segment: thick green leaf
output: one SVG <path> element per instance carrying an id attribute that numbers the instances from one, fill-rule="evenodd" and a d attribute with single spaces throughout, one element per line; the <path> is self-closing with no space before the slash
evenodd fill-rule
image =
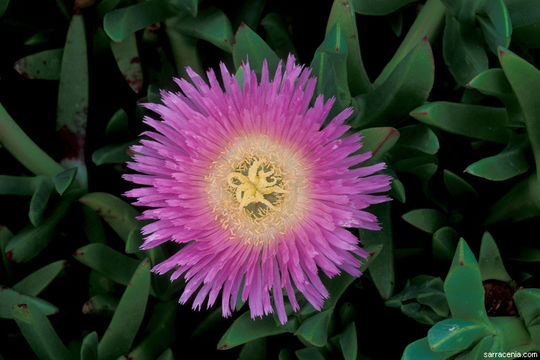
<path id="1" fill-rule="evenodd" d="M 126 82 L 135 93 L 140 93 L 143 85 L 143 75 L 137 43 L 135 34 L 131 34 L 121 41 L 119 42 L 111 41 L 110 47 L 116 61 L 116 63 Z"/>
<path id="2" fill-rule="evenodd" d="M 466 349 L 480 338 L 488 334 L 488 330 L 484 324 L 453 318 L 455 319 L 446 319 L 434 325 L 428 332 L 427 338 L 431 349 L 436 352 L 447 351 L 461 351 Z"/>
<path id="3" fill-rule="evenodd" d="M 512 31 L 512 26 L 511 19 L 505 4 L 504 0 L 483 1 L 477 19 L 482 30 L 487 44 L 491 51 L 496 54 L 499 46 L 505 47 L 509 47 Z"/>
<path id="4" fill-rule="evenodd" d="M 198 17 L 198 6 L 199 0 L 170 0 L 171 5 L 175 7 L 180 10 L 189 14 L 193 17 Z"/>
<path id="5" fill-rule="evenodd" d="M 443 179 L 447 189 L 452 196 L 457 199 L 463 199 L 464 197 L 473 198 L 479 197 L 477 191 L 465 180 L 459 176 L 450 171 L 446 169 L 443 172 Z"/>
<path id="6" fill-rule="evenodd" d="M 13 234 L 7 227 L 0 224 L 0 250 L 3 266 L 9 276 L 11 274 L 12 266 L 15 264 L 12 264 L 10 260 L 6 257 L 6 253 L 5 249 L 8 243 L 14 236 Z"/>
<path id="7" fill-rule="evenodd" d="M 188 16 L 182 17 L 178 24 L 178 29 L 185 34 L 193 37 L 207 41 L 221 49 L 230 53 L 232 52 L 233 34 L 231 23 L 223 11 L 214 7 L 210 7 L 200 12 L 198 16 L 194 18 Z"/>
<path id="8" fill-rule="evenodd" d="M 120 135 L 127 131 L 129 124 L 128 120 L 128 116 L 124 109 L 120 108 L 114 113 L 107 124 L 105 131 L 105 136 L 111 136 Z"/>
<path id="9" fill-rule="evenodd" d="M 83 340 L 81 347 L 80 354 L 80 360 L 98 360 L 98 334 L 94 331 L 85 336 Z"/>
<path id="10" fill-rule="evenodd" d="M 388 78 L 395 70 L 406 56 L 424 39 L 430 42 L 434 42 L 438 35 L 442 24 L 445 18 L 446 8 L 440 0 L 427 0 L 421 9 L 412 25 L 392 58 L 386 65 L 373 84 L 377 87 L 386 82 Z M 371 4 L 376 4 L 381 2 L 370 1 Z"/>
<path id="11" fill-rule="evenodd" d="M 120 237 L 122 240 L 127 241 L 130 233 L 135 229 L 139 229 L 141 224 L 134 218 L 140 215 L 136 209 L 119 198 L 108 193 L 98 192 L 86 194 L 79 199 L 80 202 L 88 206 L 98 213 L 111 227 Z"/>
<path id="12" fill-rule="evenodd" d="M 43 314 L 47 315 L 54 314 L 58 312 L 58 308 L 53 305 L 47 301 L 20 293 L 14 290 L 8 288 L 0 287 L 0 318 L 9 319 L 13 318 L 13 314 L 12 309 L 19 304 L 30 304 L 40 309 Z"/>
<path id="13" fill-rule="evenodd" d="M 428 233 L 432 234 L 446 223 L 446 216 L 438 210 L 434 209 L 415 209 L 417 210 L 412 210 L 403 215 L 402 214 L 402 219 L 419 229 Z"/>
<path id="14" fill-rule="evenodd" d="M 488 58 L 482 42 L 476 28 L 464 25 L 451 15 L 447 14 L 444 33 L 443 48 L 443 54 L 444 60 L 455 80 L 461 85 L 465 85 L 480 73 L 488 69 Z"/>
<path id="15" fill-rule="evenodd" d="M 77 178 L 83 188 L 87 188 L 87 174 L 84 149 L 85 147 L 89 97 L 89 78 L 85 27 L 82 15 L 75 14 L 72 18 L 68 32 L 62 58 L 57 107 L 57 118 L 56 123 L 57 131 L 63 146 L 63 158 L 61 163 L 66 169 L 77 167 Z"/>
<path id="16" fill-rule="evenodd" d="M 156 360 L 174 360 L 174 355 L 171 349 L 169 348 L 163 352 Z"/>
<path id="17" fill-rule="evenodd" d="M 290 35 L 284 22 L 279 14 L 275 13 L 269 13 L 261 20 L 261 24 L 266 32 L 266 41 L 276 53 L 279 58 L 286 58 L 289 54 L 293 54 L 297 59 L 298 57 L 294 45 L 290 37 Z"/>
<path id="18" fill-rule="evenodd" d="M 498 108 L 476 105 L 446 102 L 441 101 L 427 104 L 413 110 L 410 114 L 412 117 L 427 125 L 436 127 L 451 133 L 470 137 L 483 140 L 505 143 L 508 141 L 508 131 L 506 127 L 508 122 L 508 117 L 504 108 Z"/>
<path id="19" fill-rule="evenodd" d="M 60 78 L 61 58 L 62 60 L 63 48 L 52 49 L 39 52 L 20 59 L 14 65 L 15 70 L 24 77 L 30 79 L 55 80 L 59 80 Z"/>
<path id="20" fill-rule="evenodd" d="M 411 110 L 425 102 L 432 88 L 434 80 L 434 64 L 432 51 L 428 41 L 424 39 L 403 59 L 387 79 L 372 91 L 364 95 L 355 98 L 358 102 L 359 114 L 353 123 L 354 127 L 361 128 L 383 124 L 393 124 L 406 117 Z"/>
<path id="21" fill-rule="evenodd" d="M 512 280 L 504 266 L 501 255 L 493 238 L 488 232 L 485 232 L 482 238 L 479 259 L 479 265 L 482 276 L 482 280 L 486 280 L 493 279 L 505 282 L 509 282 Z"/>
<path id="22" fill-rule="evenodd" d="M 493 336 L 486 336 L 480 340 L 470 351 L 463 353 L 456 357 L 456 360 L 475 360 L 480 359 L 484 357 L 484 353 L 488 352 L 491 348 L 493 344 Z"/>
<path id="23" fill-rule="evenodd" d="M 39 177 L 31 177 L 0 175 L 0 195 L 32 195 L 35 191 L 37 182 L 39 182 Z"/>
<path id="24" fill-rule="evenodd" d="M 325 358 L 317 348 L 313 347 L 309 347 L 307 348 L 306 348 L 295 351 L 295 354 L 298 360 L 325 360 Z"/>
<path id="25" fill-rule="evenodd" d="M 158 303 L 155 307 L 147 329 L 148 335 L 137 345 L 133 349 L 126 357 L 127 358 L 135 360 L 144 359 L 154 359 L 170 345 L 172 344 L 175 339 L 175 316 L 178 305 L 176 300 L 173 300 L 166 303 Z"/>
<path id="26" fill-rule="evenodd" d="M 110 313 L 114 312 L 118 306 L 119 300 L 118 298 L 109 295 L 103 294 L 99 294 L 94 296 L 87 301 L 83 305 L 82 312 L 85 314 Z"/>
<path id="27" fill-rule="evenodd" d="M 372 157 L 368 161 L 370 164 L 379 162 L 382 158 L 384 154 L 388 152 L 396 143 L 400 137 L 400 132 L 394 128 L 390 127 L 378 127 L 376 128 L 370 128 L 361 130 L 359 135 L 363 136 L 362 142 L 363 144 L 361 152 L 371 151 Z"/>
<path id="28" fill-rule="evenodd" d="M 95 243 L 84 246 L 73 253 L 74 258 L 93 269 L 104 275 L 115 282 L 124 285 L 128 285 L 131 278 L 139 263 L 138 261 L 119 252 L 103 244 Z"/>
<path id="29" fill-rule="evenodd" d="M 57 174 L 53 179 L 54 185 L 56 190 L 58 194 L 63 195 L 70 187 L 72 185 L 77 173 L 77 168 L 76 167 L 63 171 Z"/>
<path id="30" fill-rule="evenodd" d="M 500 48 L 499 58 L 506 76 L 514 91 L 517 97 L 522 109 L 526 124 L 527 131 L 535 159 L 537 172 L 540 177 L 540 103 L 537 98 L 537 94 L 540 89 L 540 71 L 524 60 L 508 50 Z"/>
<path id="31" fill-rule="evenodd" d="M 55 161 L 31 140 L 16 123 L 0 102 L 0 144 L 4 147 L 25 167 L 36 175 L 44 175 L 52 177 L 65 169 Z"/>
<path id="32" fill-rule="evenodd" d="M 37 179 L 35 192 L 33 194 L 30 202 L 29 211 L 29 218 L 33 226 L 38 226 L 41 222 L 42 217 L 47 207 L 48 202 L 51 195 L 53 191 L 53 184 L 51 180 L 47 177 L 38 177 Z"/>
<path id="33" fill-rule="evenodd" d="M 272 49 L 265 43 L 263 39 L 248 26 L 245 24 L 241 24 L 236 33 L 232 49 L 234 65 L 238 69 L 244 61 L 249 60 L 250 68 L 256 72 L 260 77 L 260 72 L 262 68 L 263 60 L 266 60 L 268 64 L 269 74 L 273 74 L 275 71 L 279 61 L 278 57 Z"/>
<path id="34" fill-rule="evenodd" d="M 255 319 L 257 320 L 250 319 L 249 310 L 235 320 L 219 341 L 216 349 L 221 350 L 228 349 L 248 342 L 263 337 L 285 333 L 287 331 L 284 327 L 276 325 L 276 323 L 271 316 L 267 316 L 261 319 Z"/>
<path id="35" fill-rule="evenodd" d="M 437 153 L 440 147 L 438 139 L 434 132 L 428 127 L 419 123 L 418 125 L 408 125 L 399 129 L 400 138 L 398 144 L 398 146 L 422 152 L 427 154 L 434 155 Z"/>
<path id="36" fill-rule="evenodd" d="M 510 256 L 510 259 L 517 261 L 526 262 L 540 262 L 540 249 L 538 248 L 518 248 L 517 251 Z"/>
<path id="37" fill-rule="evenodd" d="M 434 259 L 441 261 L 450 261 L 452 258 L 455 252 L 459 237 L 459 235 L 452 227 L 448 226 L 443 226 L 436 231 L 433 235 L 432 242 L 432 251 Z"/>
<path id="38" fill-rule="evenodd" d="M 322 94 L 327 98 L 333 97 L 337 100 L 328 117 L 332 117 L 351 104 L 351 95 L 348 83 L 347 65 L 348 49 L 343 32 L 339 23 L 337 23 L 327 32 L 324 40 L 315 52 L 313 59 L 310 66 L 312 70 L 312 74 L 317 77 L 317 83 L 315 93 Z"/>
<path id="39" fill-rule="evenodd" d="M 491 207 L 486 218 L 485 223 L 489 225 L 497 222 L 508 221 L 515 222 L 537 216 L 540 216 L 540 186 L 538 181 L 537 174 L 533 173 L 516 184 Z"/>
<path id="40" fill-rule="evenodd" d="M 64 217 L 73 201 L 77 198 L 77 193 L 72 193 L 63 197 L 58 205 L 52 210 L 51 214 L 36 227 L 27 227 L 20 231 L 14 238 L 10 240 L 6 247 L 6 256 L 12 261 L 17 263 L 22 262 L 27 262 L 39 254 L 50 242 L 54 233 L 55 228 Z"/>
<path id="41" fill-rule="evenodd" d="M 92 160 L 96 165 L 113 164 L 122 164 L 130 160 L 131 158 L 129 153 L 129 149 L 132 145 L 136 144 L 140 141 L 138 140 L 132 140 L 124 143 L 118 144 L 114 144 L 106 145 L 96 150 L 92 155 Z"/>
<path id="42" fill-rule="evenodd" d="M 266 354 L 267 354 L 267 338 L 259 338 L 248 343 L 243 346 L 238 357 L 238 360 L 263 360 L 267 358 Z"/>
<path id="43" fill-rule="evenodd" d="M 12 308 L 13 317 L 23 335 L 38 358 L 43 359 L 69 359 L 70 355 L 68 350 L 64 345 L 44 313 L 32 303 L 27 304 L 22 303 Z"/>
<path id="44" fill-rule="evenodd" d="M 114 41 L 118 42 L 125 39 L 136 31 L 144 28 L 175 15 L 175 11 L 169 7 L 169 2 L 166 0 L 147 0 L 130 6 L 114 10 L 108 13 L 104 16 L 103 27 L 107 35 Z"/>
<path id="45" fill-rule="evenodd" d="M 99 360 L 115 359 L 129 351 L 144 317 L 150 288 L 150 262 L 147 258 L 138 266 L 131 279 L 121 299 L 108 327 L 105 332 L 98 346 Z"/>
<path id="46" fill-rule="evenodd" d="M 23 279 L 13 286 L 13 289 L 21 293 L 32 296 L 36 296 L 51 283 L 57 275 L 63 270 L 66 264 L 65 260 L 60 260 L 47 265 L 32 273 Z"/>
<path id="47" fill-rule="evenodd" d="M 354 9 L 357 13 L 365 15 L 373 15 L 378 16 L 387 15 L 391 13 L 416 0 L 379 0 L 375 1 L 369 0 L 353 0 Z"/>
<path id="48" fill-rule="evenodd" d="M 356 15 L 354 9 L 354 0 L 334 0 L 330 13 L 326 29 L 327 34 L 331 31 L 336 24 L 339 24 L 339 28 L 346 43 L 347 49 L 347 64 L 348 84 L 352 95 L 356 95 L 366 93 L 370 91 L 372 87 L 364 66 L 358 39 L 358 33 L 356 23 Z"/>
<path id="49" fill-rule="evenodd" d="M 519 289 L 514 295 L 514 299 L 520 315 L 528 326 L 534 321 L 540 320 L 540 289 Z"/>
<path id="50" fill-rule="evenodd" d="M 444 288 L 450 310 L 453 318 L 469 321 L 477 322 L 481 322 L 487 325 L 489 322 L 485 308 L 484 301 L 484 288 L 482 284 L 482 278 L 478 264 L 473 254 L 468 246 L 463 239 L 460 239 L 450 270 L 445 280 Z"/>
<path id="51" fill-rule="evenodd" d="M 328 327 L 329 327 L 333 312 L 333 308 L 316 314 L 303 321 L 300 326 L 295 333 L 296 336 L 300 336 L 304 340 L 310 344 L 316 346 L 325 346 L 327 342 L 328 336 Z"/>
<path id="52" fill-rule="evenodd" d="M 179 28 L 183 18 L 178 16 L 176 17 L 170 18 L 165 21 L 165 29 L 174 59 L 177 74 L 183 77 L 187 77 L 186 67 L 188 66 L 193 69 L 196 73 L 200 74 L 204 73 L 204 71 L 197 47 L 197 39 L 190 36 L 185 35 Z M 156 100 L 160 100 L 159 91 L 154 92 L 158 95 Z M 149 87 L 149 96 L 152 94 Z M 168 64 L 164 60 L 163 64 Z"/>
<path id="53" fill-rule="evenodd" d="M 354 322 L 351 322 L 339 336 L 339 341 L 342 352 L 345 360 L 357 360 L 357 354 L 358 348 L 356 327 Z"/>
<path id="54" fill-rule="evenodd" d="M 415 341 L 409 344 L 405 349 L 402 356 L 401 360 L 445 360 L 450 358 L 455 355 L 457 351 L 448 351 L 436 352 L 432 351 L 430 346 L 426 337 Z"/>
<path id="55" fill-rule="evenodd" d="M 384 203 L 371 207 L 370 212 L 376 215 L 383 227 L 378 231 L 374 231 L 359 229 L 359 238 L 366 248 L 371 247 L 382 246 L 382 249 L 377 253 L 377 257 L 370 261 L 368 269 L 374 283 L 379 293 L 383 299 L 388 299 L 392 294 L 394 290 L 395 279 L 394 266 L 394 253 L 390 212 L 390 203 Z"/>
<path id="56" fill-rule="evenodd" d="M 527 321 L 522 318 L 511 316 L 499 316 L 490 318 L 491 321 L 495 329 L 495 335 L 504 335 L 502 336 L 495 336 L 495 342 L 503 342 L 500 345 L 502 352 L 506 349 L 513 349 L 520 350 L 519 347 L 524 347 L 523 352 L 538 349 L 538 342 L 535 343 L 534 339 L 535 335 L 533 330 L 529 332 L 529 330 L 534 328 L 534 323 L 527 329 L 526 325 Z M 494 344 L 494 347 L 499 344 Z M 533 341 L 530 340 L 532 336 Z"/>
<path id="57" fill-rule="evenodd" d="M 468 87 L 475 89 L 487 95 L 500 97 L 507 96 L 512 94 L 512 90 L 511 86 L 506 78 L 502 69 L 496 68 L 498 69 L 489 69 L 484 71 L 473 78 L 467 84 Z"/>

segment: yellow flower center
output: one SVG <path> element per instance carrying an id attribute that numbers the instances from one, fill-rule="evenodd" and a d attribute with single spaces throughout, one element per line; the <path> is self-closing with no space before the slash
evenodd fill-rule
<path id="1" fill-rule="evenodd" d="M 215 219 L 219 221 L 224 229 L 230 231 L 232 237 L 251 244 L 262 244 L 270 242 L 279 234 L 283 234 L 303 216 L 307 200 L 307 179 L 304 161 L 292 150 L 264 136 L 246 136 L 235 139 L 212 165 L 206 178 L 209 204 L 215 214 Z"/>

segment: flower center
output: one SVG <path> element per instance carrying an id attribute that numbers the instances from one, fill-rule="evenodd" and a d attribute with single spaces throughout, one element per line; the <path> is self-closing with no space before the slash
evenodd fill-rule
<path id="1" fill-rule="evenodd" d="M 292 150 L 263 135 L 247 136 L 236 138 L 212 164 L 206 177 L 209 205 L 223 228 L 229 230 L 232 237 L 251 244 L 269 243 L 279 234 L 283 234 L 303 216 L 307 200 L 307 178 L 303 160 Z"/>
<path id="2" fill-rule="evenodd" d="M 275 170 L 269 166 L 265 166 L 262 160 L 257 159 L 252 162 L 247 169 L 247 174 L 238 171 L 232 172 L 227 176 L 228 185 L 235 190 L 235 197 L 239 204 L 239 209 L 245 208 L 255 216 L 264 216 L 264 210 L 276 210 L 279 205 L 282 198 L 281 194 L 287 193 L 287 190 L 282 188 L 283 184 L 281 178 L 278 186 L 279 175 L 275 174 Z"/>

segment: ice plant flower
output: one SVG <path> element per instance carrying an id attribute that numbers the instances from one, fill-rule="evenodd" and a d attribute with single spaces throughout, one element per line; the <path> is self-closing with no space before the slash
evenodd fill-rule
<path id="1" fill-rule="evenodd" d="M 390 200 L 385 196 L 372 194 L 389 190 L 390 177 L 375 172 L 385 168 L 383 163 L 362 167 L 355 166 L 371 157 L 371 152 L 357 153 L 362 145 L 359 134 L 343 137 L 349 127 L 342 123 L 353 113 L 349 107 L 323 126 L 334 100 L 325 101 L 320 94 L 310 108 L 316 82 L 309 69 L 295 64 L 295 57 L 289 56 L 283 73 L 280 63 L 271 82 L 266 62 L 263 66 L 260 83 L 247 62 L 243 66 L 242 87 L 221 63 L 223 90 L 212 70 L 207 71 L 208 84 L 188 67 L 188 73 L 194 85 L 184 79 L 175 79 L 182 92 L 162 92 L 162 104 L 148 104 L 144 106 L 161 116 L 160 121 L 145 116 L 145 122 L 155 129 L 142 134 L 150 138 L 133 147 L 134 160 L 127 165 L 140 174 L 125 174 L 125 179 L 144 186 L 129 191 L 125 194 L 138 200 L 133 204 L 152 208 L 143 212 L 142 219 L 156 220 L 142 228 L 145 239 L 142 249 L 148 249 L 169 241 L 186 244 L 176 254 L 154 267 L 153 271 L 162 274 L 173 270 L 172 281 L 183 275 L 187 282 L 179 303 L 184 303 L 196 293 L 192 308 L 199 309 L 206 300 L 208 308 L 214 304 L 220 292 L 223 315 L 228 317 L 234 309 L 239 291 L 243 301 L 248 301 L 253 319 L 276 311 L 281 324 L 287 321 L 284 303 L 284 292 L 294 311 L 299 309 L 295 288 L 319 311 L 329 294 L 318 275 L 319 269 L 331 278 L 343 270 L 354 276 L 360 276 L 359 267 L 368 254 L 358 245 L 359 239 L 345 228 L 380 229 L 376 216 L 363 210 L 372 204 Z"/>

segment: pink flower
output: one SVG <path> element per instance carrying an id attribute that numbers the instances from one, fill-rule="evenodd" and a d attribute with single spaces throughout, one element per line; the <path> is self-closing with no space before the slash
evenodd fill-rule
<path id="1" fill-rule="evenodd" d="M 156 130 L 143 133 L 153 140 L 141 140 L 141 145 L 133 146 L 134 160 L 127 165 L 140 174 L 125 175 L 125 179 L 146 186 L 129 191 L 125 194 L 138 200 L 133 204 L 153 208 L 144 212 L 141 218 L 156 220 L 142 228 L 145 239 L 142 249 L 152 248 L 169 241 L 185 244 L 182 249 L 152 270 L 161 274 L 174 270 L 171 280 L 184 276 L 187 282 L 179 303 L 184 303 L 196 293 L 192 308 L 199 309 L 206 300 L 208 308 L 215 303 L 220 292 L 223 315 L 230 316 L 239 292 L 243 301 L 248 301 L 252 318 L 269 314 L 276 310 L 281 324 L 287 321 L 284 303 L 284 290 L 293 309 L 298 310 L 295 288 L 319 311 L 329 295 L 318 274 L 320 268 L 329 278 L 339 274 L 341 269 L 354 276 L 360 276 L 359 267 L 368 254 L 359 246 L 357 237 L 344 228 L 381 229 L 375 216 L 361 209 L 390 199 L 385 196 L 371 194 L 390 190 L 390 177 L 383 175 L 372 175 L 386 166 L 382 163 L 364 167 L 350 168 L 370 158 L 371 153 L 351 155 L 362 147 L 359 134 L 342 137 L 350 127 L 342 124 L 353 112 L 348 107 L 322 128 L 335 99 L 325 102 L 320 94 L 309 108 L 317 80 L 310 77 L 310 69 L 297 65 L 293 56 L 289 56 L 283 74 L 280 62 L 272 82 L 264 63 L 260 84 L 248 63 L 243 65 L 243 85 L 221 64 L 224 92 L 212 70 L 207 71 L 209 85 L 188 67 L 188 73 L 195 87 L 184 79 L 174 79 L 183 92 L 162 92 L 162 104 L 146 104 L 147 108 L 160 115 L 161 121 L 146 117 L 145 122 Z"/>

